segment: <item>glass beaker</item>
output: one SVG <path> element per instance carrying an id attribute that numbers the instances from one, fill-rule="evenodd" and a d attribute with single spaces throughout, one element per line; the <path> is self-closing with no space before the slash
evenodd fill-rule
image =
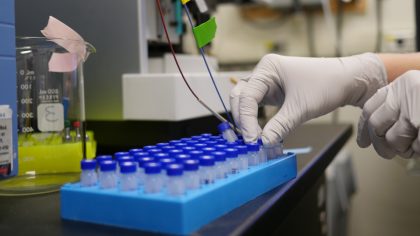
<path id="1" fill-rule="evenodd" d="M 16 67 L 18 102 L 18 176 L 0 182 L 0 193 L 5 192 L 13 194 L 29 194 L 57 190 L 61 184 L 78 180 L 80 170 L 80 162 L 82 158 L 94 158 L 96 150 L 96 145 L 92 132 L 86 132 L 85 119 L 84 88 L 83 65 L 87 57 L 96 50 L 91 44 L 81 41 L 65 39 L 50 39 L 39 37 L 16 38 Z M 66 48 L 74 48 L 76 47 L 86 47 L 85 55 L 69 52 Z"/>

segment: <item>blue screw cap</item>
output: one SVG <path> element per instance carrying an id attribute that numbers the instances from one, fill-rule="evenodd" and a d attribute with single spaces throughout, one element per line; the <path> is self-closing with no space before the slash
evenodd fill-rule
<path id="1" fill-rule="evenodd" d="M 110 155 L 101 155 L 96 157 L 96 161 L 99 163 L 106 160 L 112 160 L 112 156 Z"/>
<path id="2" fill-rule="evenodd" d="M 146 145 L 148 146 L 144 146 L 143 149 L 145 151 L 147 151 L 151 149 L 156 149 L 157 147 L 158 146 L 150 145 Z"/>
<path id="3" fill-rule="evenodd" d="M 104 172 L 109 171 L 115 171 L 116 169 L 116 161 L 112 160 L 106 160 L 108 161 L 104 161 L 100 163 L 100 171 Z"/>
<path id="4" fill-rule="evenodd" d="M 134 154 L 139 152 L 143 152 L 143 149 L 139 148 L 133 148 L 135 149 L 130 149 L 129 151 L 130 155 L 134 155 Z"/>
<path id="5" fill-rule="evenodd" d="M 188 140 L 190 141 L 186 141 L 185 143 L 191 146 L 200 142 L 196 140 Z"/>
<path id="6" fill-rule="evenodd" d="M 169 164 L 173 164 L 176 163 L 176 159 L 172 158 L 162 158 L 164 159 L 160 159 L 159 162 L 161 163 L 162 167 L 166 169 L 166 168 Z"/>
<path id="7" fill-rule="evenodd" d="M 158 160 L 166 158 L 169 158 L 170 157 L 169 154 L 165 153 L 156 153 L 152 155 L 154 156 L 153 157 Z"/>
<path id="8" fill-rule="evenodd" d="M 172 145 L 173 145 L 177 143 L 182 143 L 182 141 L 178 140 L 172 140 L 168 142 Z"/>
<path id="9" fill-rule="evenodd" d="M 124 174 L 133 173 L 135 173 L 137 169 L 137 164 L 136 166 L 135 162 L 124 162 L 120 164 L 120 172 Z"/>
<path id="10" fill-rule="evenodd" d="M 199 158 L 200 167 L 201 166 L 214 166 L 215 162 L 215 160 L 214 156 L 210 155 L 204 155 Z"/>
<path id="11" fill-rule="evenodd" d="M 184 169 L 182 164 L 168 164 L 166 167 L 166 171 L 168 176 L 180 176 L 184 173 L 183 172 Z"/>
<path id="12" fill-rule="evenodd" d="M 223 150 L 226 152 L 226 158 L 237 158 L 238 156 L 238 150 L 234 148 L 228 148 Z"/>
<path id="13" fill-rule="evenodd" d="M 176 147 L 172 145 L 168 145 L 170 146 L 165 146 L 161 148 L 163 152 L 169 152 L 171 150 L 176 149 Z"/>
<path id="14" fill-rule="evenodd" d="M 159 148 L 161 148 L 165 146 L 169 146 L 171 144 L 167 143 L 158 143 L 155 145 Z"/>
<path id="15" fill-rule="evenodd" d="M 199 143 L 192 145 L 198 149 L 201 149 L 208 146 L 206 145 L 208 144 L 202 143 Z"/>
<path id="16" fill-rule="evenodd" d="M 176 162 L 179 163 L 183 163 L 184 160 L 187 160 L 192 158 L 191 155 L 187 154 L 179 154 L 175 156 Z"/>
<path id="17" fill-rule="evenodd" d="M 197 171 L 199 168 L 199 161 L 194 159 L 189 159 L 191 160 L 185 160 L 183 163 L 185 171 Z"/>
<path id="18" fill-rule="evenodd" d="M 172 149 L 174 150 L 169 150 L 169 151 L 168 153 L 171 158 L 174 158 L 176 155 L 184 153 L 183 152 L 183 150 L 179 149 Z"/>
<path id="19" fill-rule="evenodd" d="M 199 150 L 192 150 L 194 151 L 190 151 L 189 154 L 193 159 L 197 159 L 201 156 L 204 155 L 204 152 Z"/>
<path id="20" fill-rule="evenodd" d="M 224 151 L 224 149 L 228 148 L 228 146 L 224 144 L 218 144 L 213 146 L 219 151 Z"/>
<path id="21" fill-rule="evenodd" d="M 180 142 L 182 143 L 175 143 L 174 146 L 176 146 L 178 149 L 184 147 L 188 146 L 188 144 L 184 143 Z"/>
<path id="22" fill-rule="evenodd" d="M 206 148 L 202 148 L 202 151 L 206 154 L 210 155 L 211 153 L 216 151 L 216 148 L 210 147 L 204 147 Z"/>
<path id="23" fill-rule="evenodd" d="M 154 162 L 155 160 L 154 158 L 150 157 L 142 157 L 138 159 L 139 166 L 143 168 L 146 163 Z"/>
<path id="24" fill-rule="evenodd" d="M 115 160 L 116 159 L 117 159 L 122 156 L 130 156 L 130 153 L 128 152 L 118 152 L 114 153 Z"/>
<path id="25" fill-rule="evenodd" d="M 97 161 L 93 159 L 86 159 L 81 161 L 81 169 L 84 170 L 94 170 L 96 167 Z"/>
<path id="26" fill-rule="evenodd" d="M 138 152 L 133 155 L 133 156 L 135 160 L 138 160 L 143 157 L 150 157 L 151 155 L 149 153 L 145 152 Z"/>
<path id="27" fill-rule="evenodd" d="M 154 162 L 149 162 L 144 165 L 145 173 L 148 174 L 159 174 L 161 172 L 162 166 L 160 163 Z"/>
<path id="28" fill-rule="evenodd" d="M 257 143 L 251 143 L 247 144 L 248 151 L 251 152 L 258 152 L 260 148 L 260 145 Z"/>
<path id="29" fill-rule="evenodd" d="M 204 133 L 200 135 L 203 137 L 209 137 L 213 135 L 210 133 Z"/>
<path id="30" fill-rule="evenodd" d="M 222 162 L 226 160 L 226 152 L 220 151 L 214 151 L 216 152 L 212 152 L 211 155 L 215 157 L 215 161 L 218 162 Z"/>
<path id="31" fill-rule="evenodd" d="M 220 124 L 217 126 L 217 127 L 220 133 L 222 133 L 227 130 L 230 129 L 230 126 L 228 122 L 224 122 Z"/>
<path id="32" fill-rule="evenodd" d="M 156 153 L 160 153 L 164 151 L 162 149 L 154 148 L 155 149 L 151 149 L 147 150 L 148 153 L 152 155 Z"/>
<path id="33" fill-rule="evenodd" d="M 183 147 L 182 150 L 186 153 L 190 152 L 188 151 L 196 150 L 196 148 L 195 147 L 187 146 L 185 147 Z"/>
<path id="34" fill-rule="evenodd" d="M 118 163 L 120 163 L 120 164 L 124 162 L 134 162 L 134 157 L 133 157 L 129 155 L 130 156 L 121 156 L 117 158 Z"/>
<path id="35" fill-rule="evenodd" d="M 247 154 L 248 150 L 247 146 L 245 145 L 238 145 L 234 147 L 238 150 L 238 154 Z"/>

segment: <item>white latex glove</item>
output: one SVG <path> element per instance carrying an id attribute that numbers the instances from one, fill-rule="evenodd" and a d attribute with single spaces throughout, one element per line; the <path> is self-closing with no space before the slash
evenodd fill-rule
<path id="1" fill-rule="evenodd" d="M 270 54 L 263 57 L 250 76 L 240 81 L 232 91 L 230 97 L 232 112 L 235 120 L 241 129 L 245 142 L 255 142 L 261 134 L 261 129 L 257 121 L 258 105 L 263 104 L 281 107 L 279 111 L 267 124 L 262 132 L 262 136 L 264 144 L 275 144 L 281 141 L 291 131 L 303 122 L 330 112 L 341 106 L 349 104 L 361 107 L 378 89 L 386 85 L 386 74 L 384 66 L 378 56 L 372 53 L 368 53 L 349 57 L 337 58 L 313 58 L 291 57 Z"/>
<path id="2" fill-rule="evenodd" d="M 367 147 L 372 143 L 377 153 L 381 156 L 388 159 L 392 158 L 396 155 L 407 158 L 416 157 L 420 156 L 420 138 L 419 134 L 420 126 L 420 71 L 408 71 L 387 86 L 381 89 L 365 103 L 359 123 L 357 141 L 360 147 Z"/>

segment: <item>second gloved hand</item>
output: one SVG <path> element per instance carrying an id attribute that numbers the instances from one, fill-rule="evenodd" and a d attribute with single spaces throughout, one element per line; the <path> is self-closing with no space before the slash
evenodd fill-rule
<path id="1" fill-rule="evenodd" d="M 359 123 L 358 136 L 357 140 L 360 147 L 368 147 L 371 143 L 379 155 L 385 158 L 389 159 L 397 155 L 407 158 L 416 157 L 420 156 L 420 138 L 419 134 L 420 128 L 420 71 L 409 71 L 402 75 L 393 82 L 381 89 L 370 99 L 366 102 Z"/>
<path id="2" fill-rule="evenodd" d="M 270 54 L 263 57 L 250 76 L 240 81 L 236 87 L 232 90 L 230 98 L 232 112 L 235 120 L 240 127 L 245 141 L 250 142 L 255 142 L 261 133 L 257 118 L 258 104 L 274 105 L 282 108 L 267 124 L 262 131 L 263 142 L 267 144 L 275 144 L 281 141 L 291 131 L 303 122 L 331 112 L 337 108 L 348 104 L 363 107 L 364 103 L 380 88 L 386 85 L 386 73 L 382 62 L 377 55 L 370 53 L 340 58 L 313 58 L 291 57 Z"/>

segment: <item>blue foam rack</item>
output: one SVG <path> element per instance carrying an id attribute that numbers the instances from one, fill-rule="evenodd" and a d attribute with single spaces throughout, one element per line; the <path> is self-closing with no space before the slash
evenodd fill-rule
<path id="1" fill-rule="evenodd" d="M 139 230 L 182 235 L 191 233 L 208 223 L 268 191 L 296 177 L 297 172 L 296 155 L 291 152 L 278 158 L 248 169 L 224 179 L 217 181 L 213 184 L 204 186 L 197 190 L 189 191 L 183 196 L 174 197 L 168 196 L 163 193 L 155 194 L 144 194 L 141 190 L 130 192 L 121 192 L 117 189 L 105 190 L 98 187 L 81 187 L 79 183 L 64 185 L 61 190 L 61 215 L 63 219 L 107 225 Z"/>

